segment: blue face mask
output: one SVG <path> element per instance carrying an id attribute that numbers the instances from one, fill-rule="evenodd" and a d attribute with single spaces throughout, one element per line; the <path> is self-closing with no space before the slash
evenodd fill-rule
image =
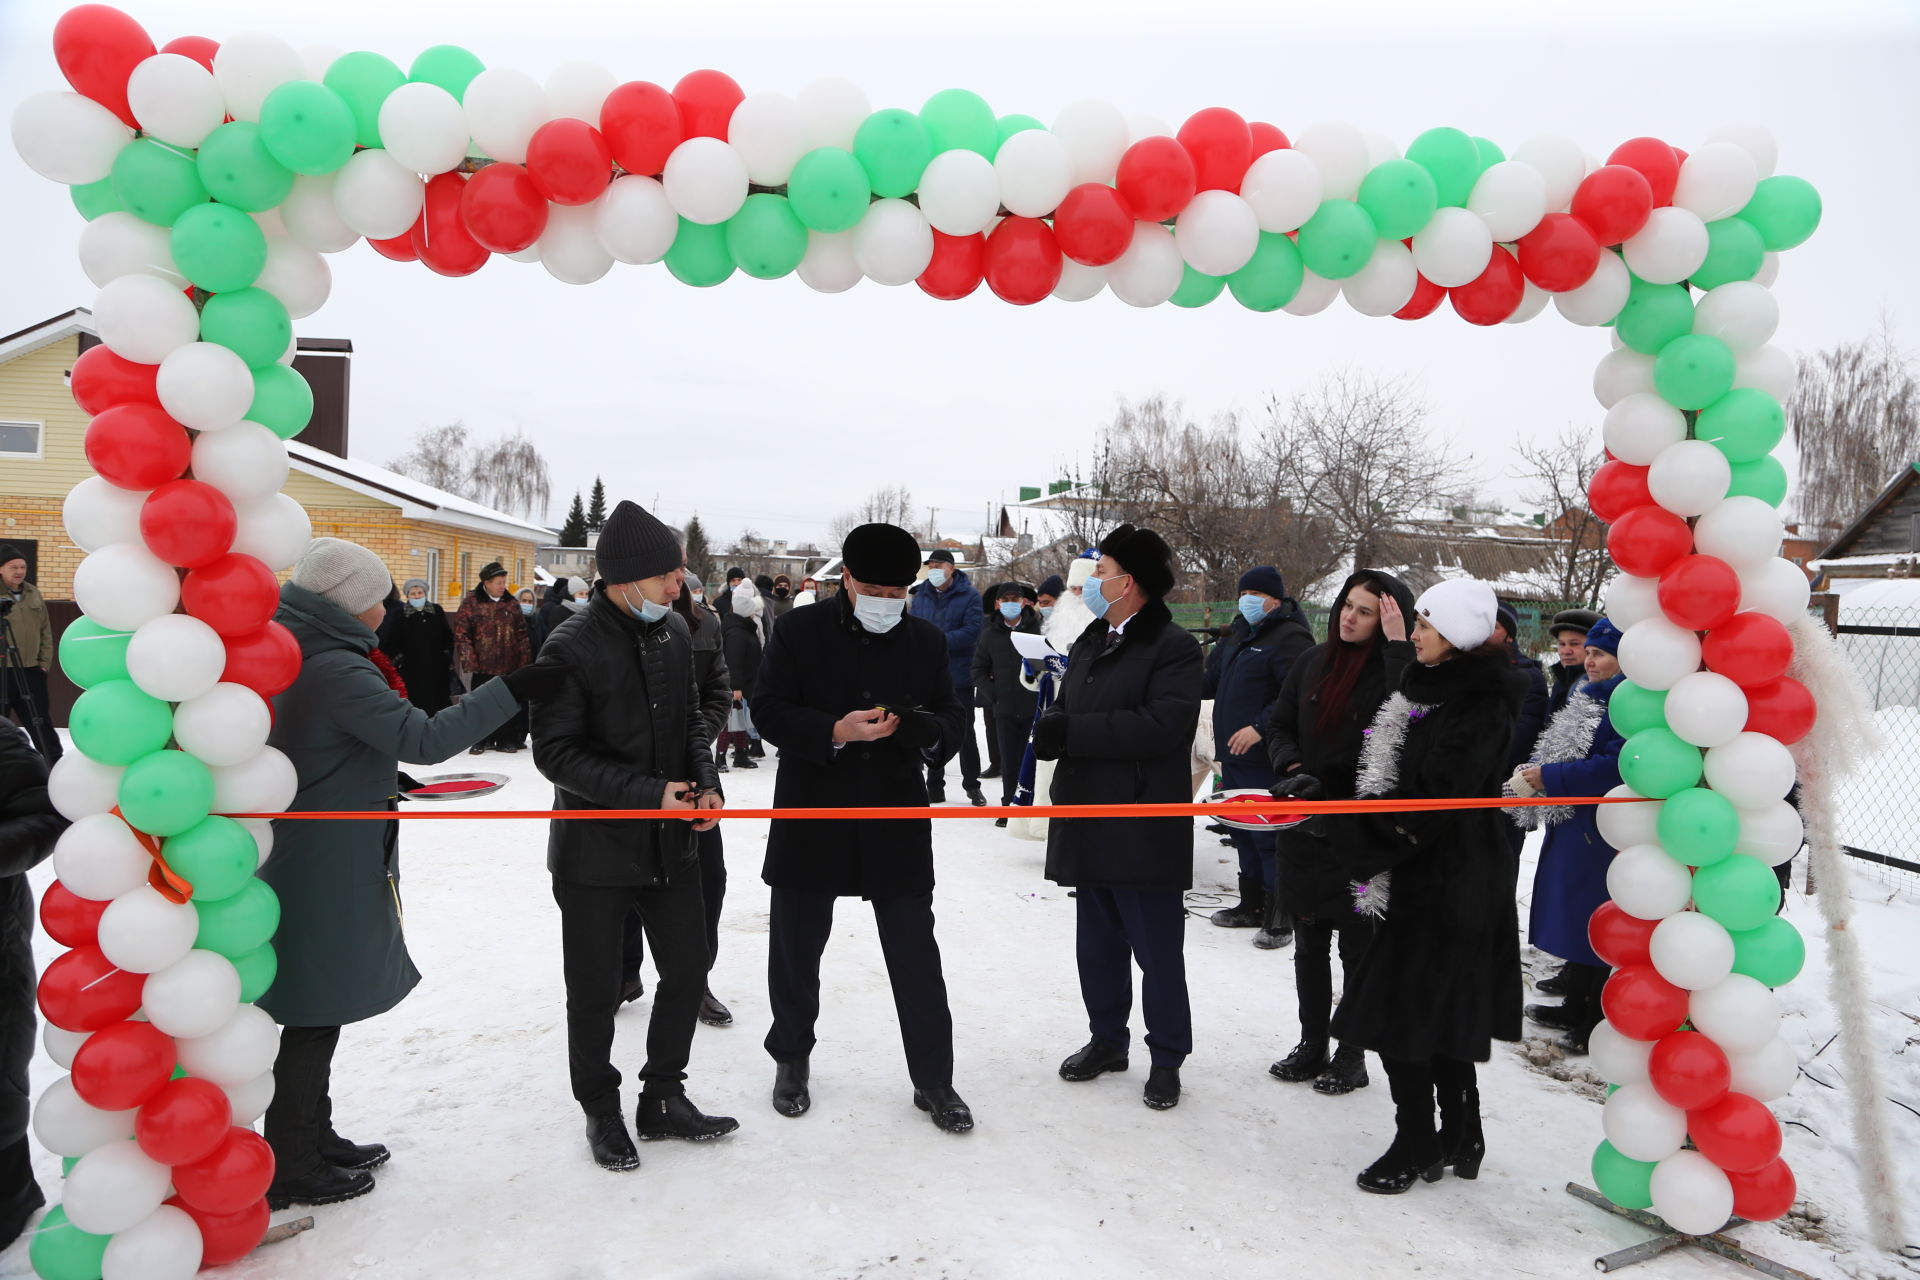
<path id="1" fill-rule="evenodd" d="M 409 607 L 415 609 L 423 609 L 427 602 L 425 598 L 420 598 L 410 598 L 406 601 Z"/>
<path id="2" fill-rule="evenodd" d="M 1240 613 L 1250 626 L 1257 627 L 1266 615 L 1267 597 L 1255 594 L 1246 594 L 1238 597 L 1238 607 Z"/>
<path id="3" fill-rule="evenodd" d="M 534 614 L 534 605 L 527 602 L 520 602 L 520 608 L 524 616 Z"/>
<path id="4" fill-rule="evenodd" d="M 651 624 L 660 621 L 671 611 L 669 605 L 656 603 L 642 595 L 640 605 L 636 607 L 631 601 L 631 597 L 623 593 L 629 611 L 643 622 Z"/>
<path id="5" fill-rule="evenodd" d="M 1020 602 L 1009 601 L 999 603 L 998 610 L 1002 617 L 1011 621 L 1021 617 L 1023 610 L 1023 606 Z"/>
<path id="6" fill-rule="evenodd" d="M 1104 594 L 1104 585 L 1109 581 L 1119 580 L 1090 577 L 1083 586 L 1083 598 L 1096 619 L 1105 618 L 1112 602 Z"/>
<path id="7" fill-rule="evenodd" d="M 948 570 L 941 568 L 928 569 L 927 582 L 937 589 L 943 587 L 948 580 Z"/>
<path id="8" fill-rule="evenodd" d="M 1049 618 L 1054 611 L 1055 606 L 1051 605 L 1040 605 L 1037 610 L 1040 616 L 1043 620 Z"/>

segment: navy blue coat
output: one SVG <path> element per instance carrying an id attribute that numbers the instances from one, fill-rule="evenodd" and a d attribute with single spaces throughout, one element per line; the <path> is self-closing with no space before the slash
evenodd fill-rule
<path id="1" fill-rule="evenodd" d="M 1536 870 L 1530 917 L 1530 943 L 1551 955 L 1586 965 L 1604 965 L 1588 942 L 1588 923 L 1594 911 L 1609 898 L 1605 879 L 1615 850 L 1597 832 L 1597 806 L 1575 806 L 1567 818 L 1548 827 Z M 1543 789 L 1547 796 L 1599 796 L 1621 784 L 1619 756 L 1624 740 L 1607 714 L 1594 730 L 1592 746 L 1584 759 L 1541 765 Z M 1583 686 L 1573 697 L 1588 697 L 1605 704 L 1621 679 L 1617 678 Z"/>
<path id="2" fill-rule="evenodd" d="M 955 570 L 951 585 L 945 590 L 937 590 L 925 581 L 913 590 L 908 610 L 909 615 L 934 623 L 946 636 L 950 682 L 955 689 L 968 689 L 972 685 L 971 666 L 974 652 L 986 621 L 982 599 L 966 573 Z"/>
<path id="3" fill-rule="evenodd" d="M 1259 729 L 1264 739 L 1285 679 L 1296 658 L 1314 646 L 1314 637 L 1300 608 L 1290 599 L 1266 614 L 1257 627 L 1250 626 L 1243 616 L 1235 615 L 1230 635 L 1217 643 L 1204 672 L 1203 697 L 1214 699 L 1213 732 L 1216 757 L 1224 764 L 1249 765 L 1271 772 L 1264 741 L 1245 754 L 1230 755 L 1227 744 L 1233 734 L 1250 725 Z"/>
<path id="4" fill-rule="evenodd" d="M 1514 733 L 1508 759 L 1509 772 L 1528 760 L 1549 716 L 1549 694 L 1545 675 L 1538 661 L 1524 655 L 1516 655 L 1513 666 L 1527 678 L 1528 685 Z"/>

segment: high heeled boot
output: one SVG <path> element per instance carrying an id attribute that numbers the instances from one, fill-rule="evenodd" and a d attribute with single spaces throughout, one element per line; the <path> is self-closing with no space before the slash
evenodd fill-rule
<path id="1" fill-rule="evenodd" d="M 1436 1181 L 1442 1176 L 1442 1148 L 1434 1127 L 1434 1086 L 1431 1066 L 1428 1062 L 1411 1063 L 1383 1058 L 1395 1107 L 1395 1137 L 1385 1153 L 1355 1178 L 1358 1188 L 1376 1194 L 1402 1194 L 1417 1180 Z"/>
<path id="2" fill-rule="evenodd" d="M 1476 1180 L 1486 1150 L 1476 1081 L 1470 1076 L 1463 1085 L 1438 1084 L 1437 1089 L 1440 1116 L 1439 1139 L 1442 1150 L 1441 1164 L 1452 1169 L 1457 1178 Z"/>

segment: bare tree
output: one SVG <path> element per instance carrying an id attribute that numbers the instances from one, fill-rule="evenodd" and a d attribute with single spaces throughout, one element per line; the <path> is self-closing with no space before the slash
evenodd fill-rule
<path id="1" fill-rule="evenodd" d="M 418 431 L 408 452 L 389 462 L 389 469 L 458 496 L 525 518 L 543 518 L 551 494 L 548 466 L 535 444 L 521 431 L 486 444 L 474 444 L 464 423 L 457 422 Z"/>
<path id="2" fill-rule="evenodd" d="M 1920 455 L 1920 387 L 1913 356 L 1897 347 L 1885 316 L 1877 335 L 1827 349 L 1802 362 L 1796 386 L 1785 407 L 1799 451 L 1799 514 L 1804 522 L 1832 534 L 1849 524 L 1895 475 Z"/>
<path id="3" fill-rule="evenodd" d="M 1586 505 L 1591 479 L 1605 458 L 1596 447 L 1591 429 L 1568 425 L 1554 440 L 1542 442 L 1523 440 L 1514 445 L 1520 463 L 1513 474 L 1528 485 L 1523 499 L 1544 514 L 1544 533 L 1552 542 L 1552 553 L 1542 573 L 1541 593 L 1554 601 L 1587 604 L 1595 602 L 1612 568 L 1606 549 L 1606 526 Z"/>
<path id="4" fill-rule="evenodd" d="M 417 433 L 408 452 L 389 462 L 388 469 L 448 492 L 469 496 L 464 492 L 471 478 L 471 448 L 468 429 L 462 421 L 424 429 Z"/>
<path id="5" fill-rule="evenodd" d="M 842 513 L 831 522 L 829 529 L 832 542 L 837 545 L 857 526 L 868 523 L 891 523 L 919 535 L 930 532 L 933 513 L 929 510 L 927 520 L 917 523 L 912 495 L 906 487 L 896 485 L 872 491 L 858 508 Z"/>

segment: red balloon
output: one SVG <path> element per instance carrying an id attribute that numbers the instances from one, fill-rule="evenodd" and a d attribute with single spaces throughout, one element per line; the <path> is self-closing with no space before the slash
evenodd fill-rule
<path id="1" fill-rule="evenodd" d="M 1164 136 L 1146 137 L 1128 147 L 1120 159 L 1115 185 L 1135 218 L 1142 221 L 1161 222 L 1174 217 L 1190 202 L 1197 189 L 1194 161 L 1177 139 Z"/>
<path id="2" fill-rule="evenodd" d="M 128 490 L 145 491 L 180 476 L 190 464 L 191 443 L 185 429 L 157 405 L 130 401 L 110 407 L 94 417 L 85 434 L 84 449 L 90 466 L 110 483 Z"/>
<path id="3" fill-rule="evenodd" d="M 1525 276 L 1540 288 L 1552 292 L 1565 292 L 1586 284 L 1594 274 L 1603 251 L 1593 232 L 1581 221 L 1565 213 L 1547 213 L 1535 228 L 1517 242 L 1518 263 Z"/>
<path id="4" fill-rule="evenodd" d="M 89 946 L 96 944 L 98 921 L 109 903 L 79 898 L 55 878 L 49 885 L 40 902 L 40 919 L 45 932 L 55 941 L 69 948 Z"/>
<path id="5" fill-rule="evenodd" d="M 141 1106 L 165 1085 L 176 1062 L 176 1050 L 172 1039 L 148 1022 L 120 1021 L 91 1033 L 74 1054 L 71 1078 L 76 1095 L 93 1107 L 111 1111 L 129 1110 Z"/>
<path id="6" fill-rule="evenodd" d="M 38 1007 L 49 1022 L 71 1032 L 92 1032 L 123 1021 L 140 1008 L 145 975 L 121 971 L 104 957 L 96 944 L 77 947 L 56 958 L 42 974 L 37 991 Z"/>
<path id="7" fill-rule="evenodd" d="M 1596 470 L 1589 485 L 1589 506 L 1593 513 L 1606 523 L 1612 523 L 1629 510 L 1652 503 L 1652 498 L 1648 486 L 1648 467 L 1631 465 L 1615 459 L 1604 463 Z"/>
<path id="8" fill-rule="evenodd" d="M 232 1126 L 232 1101 L 220 1087 L 207 1080 L 191 1077 L 169 1080 L 141 1106 L 135 1122 L 136 1139 L 143 1152 L 157 1162 L 170 1165 L 190 1164 L 209 1156 L 223 1142 Z"/>
<path id="9" fill-rule="evenodd" d="M 1650 940 L 1657 921 L 1642 920 L 1627 914 L 1614 902 L 1609 900 L 1596 909 L 1588 921 L 1588 939 L 1596 954 L 1602 961 L 1617 968 L 1651 965 Z"/>
<path id="10" fill-rule="evenodd" d="M 705 136 L 725 140 L 732 114 L 744 97 L 743 88 L 731 77 L 717 70 L 703 69 L 690 72 L 676 83 L 672 93 L 688 138 Z"/>
<path id="11" fill-rule="evenodd" d="M 1423 318 L 1433 313 L 1447 297 L 1449 290 L 1435 284 L 1423 276 L 1417 275 L 1415 292 L 1407 304 L 1393 314 L 1397 318 L 1412 320 Z"/>
<path id="12" fill-rule="evenodd" d="M 1255 155 L 1251 130 L 1244 118 L 1227 108 L 1211 107 L 1195 113 L 1177 131 L 1177 141 L 1187 150 L 1193 161 L 1197 190 L 1219 189 L 1238 192 L 1242 180 Z"/>
<path id="13" fill-rule="evenodd" d="M 1648 504 L 1626 512 L 1612 524 L 1608 536 L 1608 552 L 1625 573 L 1643 577 L 1657 577 L 1672 563 L 1688 553 L 1692 546 L 1692 531 L 1682 518 L 1656 505 Z"/>
<path id="14" fill-rule="evenodd" d="M 547 201 L 572 206 L 588 204 L 603 193 L 611 180 L 612 152 L 600 131 L 578 119 L 564 118 L 547 122 L 536 131 L 529 142 L 526 169 L 534 186 Z"/>
<path id="15" fill-rule="evenodd" d="M 1640 1041 L 1660 1040 L 1680 1027 L 1688 1014 L 1688 992 L 1664 980 L 1649 963 L 1622 966 L 1607 980 L 1602 992 L 1602 1009 L 1608 1021 L 1625 1036 Z"/>
<path id="16" fill-rule="evenodd" d="M 1723 560 L 1709 555 L 1687 554 L 1669 564 L 1659 575 L 1658 600 L 1661 609 L 1669 620 L 1688 630 L 1705 631 L 1719 627 L 1733 617 L 1740 601 L 1741 585 L 1736 571 Z"/>
<path id="17" fill-rule="evenodd" d="M 535 243 L 547 224 L 549 208 L 523 166 L 497 162 L 476 172 L 463 186 L 459 209 L 460 219 L 467 235 L 483 249 L 506 254 L 521 252 Z"/>
<path id="18" fill-rule="evenodd" d="M 166 482 L 155 488 L 143 504 L 140 515 L 140 532 L 150 552 L 169 564 L 189 569 L 204 566 L 228 554 L 237 531 L 237 515 L 229 498 L 217 488 L 198 480 L 179 479 Z"/>
<path id="19" fill-rule="evenodd" d="M 1486 267 L 1479 277 L 1465 285 L 1448 290 L 1453 307 L 1462 318 L 1475 325 L 1488 326 L 1502 323 L 1517 310 L 1524 297 L 1525 283 L 1521 267 L 1511 252 L 1496 244 Z"/>
<path id="20" fill-rule="evenodd" d="M 1644 228 L 1654 206 L 1653 190 L 1647 178 L 1639 169 L 1622 164 L 1609 164 L 1596 169 L 1585 177 L 1576 189 L 1570 205 L 1570 214 L 1589 229 L 1599 244 L 1609 246 L 1621 244 Z"/>
<path id="21" fill-rule="evenodd" d="M 244 684 L 265 699 L 270 699 L 290 686 L 298 676 L 301 660 L 300 645 L 287 628 L 276 622 L 268 622 L 265 626 L 249 634 L 225 637 L 227 660 L 221 682 Z"/>
<path id="22" fill-rule="evenodd" d="M 160 48 L 160 52 L 178 54 L 192 59 L 211 71 L 213 67 L 213 60 L 219 49 L 219 43 L 207 37 L 188 35 L 174 38 Z"/>
<path id="23" fill-rule="evenodd" d="M 985 255 L 985 279 L 991 291 L 1003 300 L 1016 305 L 1031 305 L 1048 297 L 1059 282 L 1063 268 L 1062 255 L 1051 228 L 1041 219 L 1008 216 L 998 224 L 987 239 Z"/>
<path id="24" fill-rule="evenodd" d="M 180 1196 L 189 1206 L 214 1214 L 234 1214 L 246 1210 L 265 1194 L 272 1180 L 275 1161 L 265 1140 L 249 1128 L 232 1127 L 210 1154 L 197 1161 L 173 1167 L 173 1183 Z"/>
<path id="25" fill-rule="evenodd" d="M 1276 126 L 1269 123 L 1253 121 L 1248 126 L 1252 143 L 1252 155 L 1254 159 L 1271 151 L 1282 149 L 1290 149 L 1291 143 L 1286 134 Z"/>
<path id="26" fill-rule="evenodd" d="M 275 575 L 253 556 L 230 553 L 189 572 L 183 581 L 182 596 L 187 613 L 207 623 L 224 638 L 256 633 L 270 622 L 279 605 L 279 586 Z"/>
<path id="27" fill-rule="evenodd" d="M 1626 166 L 1639 172 L 1648 182 L 1654 207 L 1670 206 L 1677 183 L 1680 162 L 1671 146 L 1656 138 L 1640 137 L 1621 144 L 1608 158 L 1607 164 Z"/>
<path id="28" fill-rule="evenodd" d="M 411 233 L 415 253 L 431 270 L 444 276 L 461 277 L 472 274 L 486 264 L 490 256 L 488 248 L 479 244 L 466 227 L 461 214 L 466 179 L 458 173 L 448 172 L 433 176 L 427 181 L 423 212 Z"/>
<path id="29" fill-rule="evenodd" d="M 233 1213 L 210 1213 L 195 1207 L 177 1195 L 164 1202 L 188 1213 L 200 1229 L 202 1240 L 202 1269 L 217 1267 L 244 1257 L 259 1245 L 270 1225 L 271 1211 L 264 1197 Z"/>
<path id="30" fill-rule="evenodd" d="M 1797 1195 L 1796 1179 L 1783 1159 L 1776 1159 L 1756 1171 L 1744 1173 L 1727 1172 L 1734 1193 L 1733 1212 L 1736 1216 L 1755 1222 L 1771 1221 L 1785 1215 L 1791 1207 Z"/>
<path id="31" fill-rule="evenodd" d="M 1731 1091 L 1713 1103 L 1687 1112 L 1688 1135 L 1697 1149 L 1717 1166 L 1730 1173 L 1756 1173 L 1779 1158 L 1782 1145 L 1781 1127 L 1766 1105 L 1751 1096 Z"/>
<path id="32" fill-rule="evenodd" d="M 425 210 L 408 231 L 388 239 L 367 239 L 367 244 L 382 256 L 395 261 L 410 262 L 418 260 L 418 253 L 415 247 L 414 237 L 422 225 Z"/>
<path id="33" fill-rule="evenodd" d="M 986 237 L 980 233 L 961 236 L 948 235 L 934 230 L 934 252 L 928 266 L 915 282 L 930 296 L 943 300 L 958 300 L 974 292 L 982 281 L 985 267 Z"/>
<path id="34" fill-rule="evenodd" d="M 1066 256 L 1081 264 L 1095 266 L 1107 265 L 1118 259 L 1130 245 L 1136 221 L 1133 211 L 1121 193 L 1102 183 L 1088 182 L 1072 188 L 1053 213 L 1053 228 L 1057 243 Z"/>
<path id="35" fill-rule="evenodd" d="M 117 405 L 130 402 L 158 405 L 156 382 L 158 365 L 139 364 L 125 359 L 102 344 L 91 347 L 77 358 L 71 371 L 70 388 L 76 404 L 89 415 L 97 415 Z"/>
<path id="36" fill-rule="evenodd" d="M 1715 1103 L 1727 1093 L 1731 1080 L 1731 1067 L 1727 1054 L 1712 1039 L 1697 1031 L 1679 1030 L 1663 1037 L 1654 1045 L 1649 1060 L 1650 1081 L 1658 1095 L 1672 1106 L 1689 1111 Z"/>
<path id="37" fill-rule="evenodd" d="M 1744 730 L 1764 734 L 1786 744 L 1798 742 L 1812 729 L 1817 717 L 1817 708 L 1813 697 L 1803 684 L 1790 676 L 1783 676 L 1777 679 L 1745 688 L 1749 712 Z"/>
<path id="38" fill-rule="evenodd" d="M 1770 615 L 1750 611 L 1736 615 L 1707 635 L 1702 644 L 1702 655 L 1706 668 L 1726 676 L 1744 688 L 1765 684 L 1784 676 L 1791 662 L 1793 651 L 1792 640 L 1785 626 Z"/>
<path id="39" fill-rule="evenodd" d="M 600 127 L 614 159 L 625 172 L 653 177 L 661 172 L 671 151 L 687 136 L 679 106 L 668 90 L 649 82 L 627 82 L 613 89 L 602 105 Z"/>
<path id="40" fill-rule="evenodd" d="M 129 127 L 140 127 L 128 104 L 127 88 L 131 74 L 141 61 L 157 53 L 154 44 L 143 28 L 128 15 L 106 4 L 84 4 L 68 10 L 57 20 L 53 34 L 54 55 L 61 70 L 76 91 L 108 108 Z"/>

